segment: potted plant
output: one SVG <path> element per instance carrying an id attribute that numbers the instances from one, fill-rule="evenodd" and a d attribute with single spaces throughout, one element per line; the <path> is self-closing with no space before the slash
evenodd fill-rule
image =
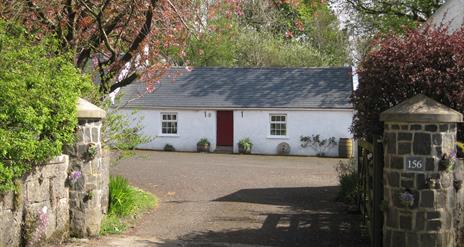
<path id="1" fill-rule="evenodd" d="M 452 170 L 454 165 L 456 162 L 456 153 L 452 152 L 449 154 L 443 154 L 442 158 L 439 162 L 440 170 L 445 171 L 450 171 Z"/>
<path id="2" fill-rule="evenodd" d="M 204 138 L 200 139 L 197 143 L 197 151 L 200 152 L 209 152 L 210 150 L 210 142 L 206 139 L 208 138 Z"/>
<path id="3" fill-rule="evenodd" d="M 249 138 L 243 138 L 245 139 L 241 139 L 238 144 L 239 149 L 239 153 L 250 154 L 252 149 L 253 144 Z"/>
<path id="4" fill-rule="evenodd" d="M 400 201 L 401 204 L 406 207 L 412 207 L 414 204 L 415 199 L 413 194 L 408 191 L 403 191 L 405 192 L 400 193 L 399 197 Z"/>

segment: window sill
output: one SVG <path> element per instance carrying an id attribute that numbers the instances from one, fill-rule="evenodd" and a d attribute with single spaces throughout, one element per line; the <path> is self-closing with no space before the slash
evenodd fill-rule
<path id="1" fill-rule="evenodd" d="M 267 136 L 268 139 L 289 139 L 289 137 L 287 136 Z"/>
<path id="2" fill-rule="evenodd" d="M 159 134 L 158 137 L 179 137 L 179 135 L 177 134 Z"/>

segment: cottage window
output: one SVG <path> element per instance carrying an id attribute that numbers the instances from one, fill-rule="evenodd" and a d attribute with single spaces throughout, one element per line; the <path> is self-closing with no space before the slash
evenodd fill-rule
<path id="1" fill-rule="evenodd" d="M 287 115 L 285 114 L 271 114 L 270 117 L 270 135 L 273 136 L 286 136 L 287 134 Z"/>
<path id="2" fill-rule="evenodd" d="M 161 132 L 162 134 L 171 135 L 176 135 L 177 133 L 177 113 L 162 113 L 161 124 Z"/>

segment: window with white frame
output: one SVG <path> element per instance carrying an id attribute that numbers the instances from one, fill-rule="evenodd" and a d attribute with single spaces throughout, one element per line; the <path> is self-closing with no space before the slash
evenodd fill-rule
<path id="1" fill-rule="evenodd" d="M 287 115 L 285 114 L 270 114 L 270 136 L 287 136 Z"/>
<path id="2" fill-rule="evenodd" d="M 176 135 L 177 133 L 177 113 L 161 113 L 161 133 L 167 135 Z"/>

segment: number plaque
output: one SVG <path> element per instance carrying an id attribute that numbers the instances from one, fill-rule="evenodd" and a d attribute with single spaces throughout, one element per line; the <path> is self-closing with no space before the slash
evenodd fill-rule
<path id="1" fill-rule="evenodd" d="M 425 158 L 423 157 L 407 157 L 405 160 L 405 170 L 408 171 L 425 171 Z"/>

